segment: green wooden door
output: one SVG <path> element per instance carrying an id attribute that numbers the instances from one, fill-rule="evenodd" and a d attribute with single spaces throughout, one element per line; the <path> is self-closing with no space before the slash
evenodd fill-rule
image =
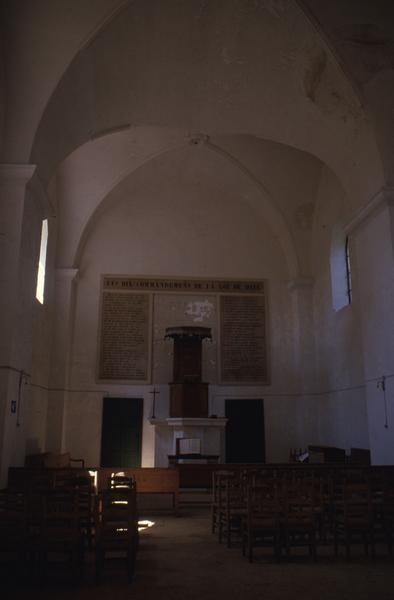
<path id="1" fill-rule="evenodd" d="M 225 415 L 228 420 L 226 427 L 226 463 L 261 463 L 265 461 L 264 415 L 264 407 L 263 400 L 257 399 L 229 399 L 225 401 Z"/>
<path id="2" fill-rule="evenodd" d="M 141 467 L 143 398 L 114 398 L 104 398 L 103 407 L 101 454 L 101 466 L 106 467 Z"/>

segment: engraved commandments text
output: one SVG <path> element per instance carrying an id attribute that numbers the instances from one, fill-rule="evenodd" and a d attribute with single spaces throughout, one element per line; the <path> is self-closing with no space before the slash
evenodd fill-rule
<path id="1" fill-rule="evenodd" d="M 144 381 L 148 379 L 149 352 L 149 295 L 123 292 L 104 292 L 102 299 L 102 319 L 99 378 L 105 380 L 119 380 Z"/>
<path id="2" fill-rule="evenodd" d="M 139 383 L 149 383 L 152 377 L 157 384 L 169 381 L 170 374 L 159 380 L 154 379 L 158 364 L 165 374 L 168 350 L 164 346 L 164 329 L 170 324 L 189 325 L 197 322 L 197 315 L 185 309 L 186 303 L 203 304 L 209 303 L 217 320 L 213 325 L 216 336 L 214 347 L 218 354 L 211 356 L 213 367 L 210 371 L 209 383 L 234 384 L 269 384 L 268 348 L 266 333 L 267 316 L 266 307 L 267 288 L 264 280 L 135 277 L 117 275 L 102 275 L 101 330 L 99 353 L 98 378 L 104 381 Z M 151 376 L 151 362 L 155 367 Z M 159 329 L 163 333 L 157 338 Z M 169 315 L 161 309 L 165 307 Z M 153 346 L 155 354 L 151 356 Z"/>
<path id="3" fill-rule="evenodd" d="M 220 299 L 221 331 L 221 383 L 267 383 L 268 377 L 266 345 L 265 316 L 265 307 L 264 296 L 232 295 L 223 295 Z"/>

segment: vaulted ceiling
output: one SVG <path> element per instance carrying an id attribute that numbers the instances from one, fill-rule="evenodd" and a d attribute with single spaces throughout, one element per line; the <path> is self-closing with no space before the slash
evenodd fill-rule
<path id="1" fill-rule="evenodd" d="M 148 179 L 154 177 L 161 160 L 171 165 L 172 178 L 194 145 L 211 158 L 211 164 L 234 169 L 259 190 L 261 206 L 286 255 L 290 272 L 309 270 L 303 251 L 305 232 L 293 225 L 297 219 L 309 221 L 313 210 L 321 169 L 326 166 L 339 181 L 346 195 L 350 213 L 367 202 L 381 186 L 390 181 L 394 156 L 394 137 L 386 126 L 392 120 L 394 35 L 393 4 L 388 0 L 330 0 L 190 0 L 181 3 L 176 0 L 85 0 L 82 4 L 48 0 L 3 0 L 2 58 L 3 92 L 0 103 L 2 162 L 30 162 L 38 165 L 38 173 L 45 186 L 56 177 L 58 186 L 59 248 L 58 262 L 65 265 L 75 264 L 93 217 L 115 188 L 143 169 Z M 207 178 L 218 175 L 214 168 L 205 172 Z M 303 188 L 301 181 L 309 181 L 309 190 Z"/>

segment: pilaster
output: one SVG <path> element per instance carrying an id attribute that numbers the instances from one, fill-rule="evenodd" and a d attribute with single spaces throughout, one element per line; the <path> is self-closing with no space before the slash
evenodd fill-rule
<path id="1" fill-rule="evenodd" d="M 26 188 L 35 171 L 35 165 L 4 165 L 0 166 L 0 221 L 1 225 L 0 236 L 0 287 L 2 291 L 0 298 L 0 364 L 9 364 L 16 311 L 16 301 L 23 221 L 26 196 Z"/>
<path id="2" fill-rule="evenodd" d="M 384 186 L 370 201 L 349 223 L 346 228 L 347 233 L 352 236 L 355 253 L 354 261 L 356 270 L 357 287 L 354 291 L 354 301 L 358 303 L 361 327 L 366 391 L 368 426 L 372 463 L 377 464 L 392 464 L 394 460 L 394 365 L 393 361 L 394 351 L 394 315 L 393 311 L 394 301 L 394 187 Z M 378 381 L 385 381 L 385 386 L 379 386 Z"/>
<path id="3" fill-rule="evenodd" d="M 288 282 L 288 288 L 292 298 L 294 321 L 295 354 L 294 358 L 296 375 L 298 373 L 299 381 L 295 383 L 297 388 L 306 391 L 314 388 L 316 372 L 315 357 L 314 323 L 313 314 L 313 293 L 314 279 L 307 277 L 299 277 Z"/>
<path id="4" fill-rule="evenodd" d="M 25 164 L 0 164 L 0 171 L 0 319 L 0 458 L 0 486 L 5 483 L 9 464 L 21 462 L 24 445 L 23 432 L 19 424 L 19 404 L 24 391 L 24 373 L 29 371 L 30 364 L 28 358 L 31 355 L 27 349 L 20 357 L 14 347 L 20 333 L 21 325 L 19 317 L 23 303 L 26 299 L 21 290 L 21 255 L 23 228 L 28 184 L 34 175 L 36 169 L 35 165 Z M 26 328 L 25 321 L 22 328 Z"/>
<path id="5" fill-rule="evenodd" d="M 54 315 L 50 374 L 50 391 L 48 397 L 46 447 L 47 451 L 60 452 L 64 450 L 65 439 L 64 439 L 69 376 L 70 358 L 72 339 L 72 329 L 74 305 L 74 286 L 78 276 L 78 269 L 70 268 L 57 268 L 55 274 Z"/>

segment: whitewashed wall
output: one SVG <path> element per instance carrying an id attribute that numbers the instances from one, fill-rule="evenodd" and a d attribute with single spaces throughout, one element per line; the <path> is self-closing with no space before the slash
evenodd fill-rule
<path id="1" fill-rule="evenodd" d="M 354 210 L 367 204 L 382 185 L 393 183 L 393 73 L 374 57 L 362 64 L 356 52 L 346 69 L 354 81 L 347 80 L 337 60 L 297 3 L 249 3 L 242 15 L 231 2 L 221 2 L 205 12 L 197 1 L 179 13 L 178 2 L 170 2 L 161 16 L 145 1 L 124 4 L 121 0 L 87 0 L 70 13 L 68 3 L 43 0 L 33 4 L 8 3 L 0 79 L 7 73 L 6 97 L 0 96 L 0 141 L 3 163 L 0 175 L 2 221 L 0 267 L 3 292 L 0 302 L 1 364 L 17 370 L 0 373 L 0 458 L 3 474 L 8 464 L 22 464 L 25 451 L 37 448 L 72 449 L 90 462 L 97 461 L 102 394 L 94 380 L 99 275 L 104 271 L 181 275 L 211 275 L 267 277 L 270 281 L 272 366 L 272 389 L 265 389 L 267 460 L 285 460 L 288 445 L 300 446 L 313 440 L 345 446 L 370 444 L 374 462 L 393 462 L 393 378 L 387 379 L 386 408 L 376 378 L 393 373 L 393 233 L 392 200 L 386 200 L 351 231 L 354 254 L 354 303 L 334 313 L 330 293 L 329 251 L 331 228 L 349 214 L 338 199 L 343 193 L 325 172 L 320 189 L 311 255 L 308 222 L 315 199 L 295 184 L 315 181 L 317 169 L 304 169 L 307 154 L 292 155 L 294 147 L 310 152 L 337 172 Z M 235 185 L 230 172 L 215 168 L 225 185 L 200 186 L 207 178 L 200 168 L 192 186 L 177 186 L 184 164 L 162 181 L 165 203 L 156 191 L 148 192 L 161 160 L 152 158 L 190 141 L 196 131 L 208 132 L 218 152 L 249 173 L 257 186 L 274 191 L 275 203 L 290 231 L 300 278 L 289 298 L 288 277 L 281 251 L 283 239 L 264 229 L 259 201 L 249 184 Z M 42 181 L 52 176 L 66 155 L 73 151 L 80 173 L 62 171 L 64 185 L 72 194 L 60 193 L 57 215 L 61 230 L 56 265 L 68 276 L 80 277 L 70 287 L 69 300 L 60 305 L 51 296 L 43 309 L 35 304 L 34 289 L 41 212 L 18 212 L 24 201 L 23 188 L 37 164 Z M 110 197 L 79 254 L 75 250 L 90 215 L 116 183 L 134 169 L 140 170 L 129 187 L 119 194 L 132 203 L 115 217 Z M 25 369 L 42 388 L 25 387 L 20 427 L 10 413 L 10 402 L 18 392 L 17 369 Z M 366 403 L 363 389 L 300 399 L 294 392 L 337 389 L 370 379 Z M 74 386 L 94 389 L 85 394 L 52 392 L 48 399 L 45 386 Z M 144 462 L 152 461 L 151 428 L 144 432 Z M 223 395 L 240 391 L 211 388 L 219 413 Z M 280 147 L 265 141 L 262 153 L 259 138 L 286 143 L 287 163 Z M 120 130 L 128 132 L 122 143 L 107 133 Z M 131 392 L 150 400 L 148 389 L 132 388 Z M 108 234 L 100 221 L 110 211 Z M 53 327 L 65 317 L 63 336 Z M 291 397 L 268 397 L 278 391 L 295 394 Z M 143 179 L 146 183 L 145 194 L 135 196 Z M 149 62 L 146 58 L 146 39 L 151 40 Z M 83 440 L 88 422 L 91 443 Z M 125 388 L 112 388 L 110 393 L 121 393 Z M 116 9 L 122 5 L 125 9 L 116 17 Z M 23 245 L 19 238 L 23 220 Z"/>
<path id="2" fill-rule="evenodd" d="M 201 154 L 197 158 L 187 152 L 180 162 L 166 164 L 156 169 L 156 177 L 136 187 L 131 178 L 115 190 L 107 202 L 106 207 L 98 216 L 87 240 L 82 257 L 77 284 L 70 385 L 74 389 L 94 389 L 96 385 L 96 364 L 98 337 L 100 279 L 102 274 L 116 274 L 200 277 L 259 278 L 268 279 L 269 307 L 268 327 L 270 337 L 272 384 L 267 388 L 211 387 L 211 410 L 223 415 L 225 397 L 262 397 L 269 389 L 273 393 L 295 388 L 297 375 L 294 371 L 292 340 L 293 318 L 291 310 L 285 261 L 279 245 L 254 206 L 258 199 L 258 190 L 246 188 L 250 198 L 245 202 L 245 176 Z M 70 395 L 67 406 L 65 446 L 74 454 L 83 455 L 88 462 L 97 464 L 100 453 L 102 393 L 77 393 Z M 266 400 L 267 458 L 284 460 L 288 457 L 289 441 L 282 433 L 293 427 L 296 410 L 283 410 L 283 401 Z M 145 401 L 145 418 L 149 417 L 151 406 L 151 386 L 107 385 L 103 387 L 112 395 L 143 397 Z M 179 302 L 183 307 L 184 297 L 169 296 L 161 298 L 158 326 L 162 326 L 166 314 L 174 307 L 179 315 Z M 154 372 L 161 385 L 163 376 L 171 379 L 169 356 L 154 354 Z M 152 445 L 152 426 L 144 421 L 143 465 L 152 464 L 154 449 Z M 168 389 L 164 382 L 160 387 L 157 412 L 159 416 L 168 416 Z M 211 363 L 206 369 L 206 376 L 216 381 Z M 291 441 L 300 441 L 296 433 L 290 436 Z"/>
<path id="3" fill-rule="evenodd" d="M 393 277 L 394 265 L 392 236 L 393 210 L 393 193 L 382 192 L 378 206 L 353 230 L 357 255 L 358 289 L 362 327 L 361 331 L 364 354 L 368 420 L 372 459 L 376 464 L 393 464 L 394 460 L 394 334 L 394 281 Z M 379 379 L 387 376 L 385 393 Z"/>
<path id="4" fill-rule="evenodd" d="M 322 174 L 315 215 L 313 252 L 314 262 L 314 312 L 317 368 L 317 387 L 324 395 L 316 399 L 319 405 L 317 426 L 315 437 L 321 444 L 332 445 L 348 449 L 355 447 L 369 448 L 368 427 L 365 390 L 362 386 L 365 380 L 360 317 L 360 292 L 358 281 L 357 257 L 354 248 L 352 254 L 352 267 L 353 299 L 352 304 L 335 311 L 332 291 L 331 248 L 332 239 L 335 226 L 345 224 L 349 216 L 347 200 L 339 183 L 326 168 Z M 346 388 L 352 388 L 362 385 L 359 389 L 340 391 Z M 345 251 L 343 247 L 343 260 L 345 260 Z"/>

